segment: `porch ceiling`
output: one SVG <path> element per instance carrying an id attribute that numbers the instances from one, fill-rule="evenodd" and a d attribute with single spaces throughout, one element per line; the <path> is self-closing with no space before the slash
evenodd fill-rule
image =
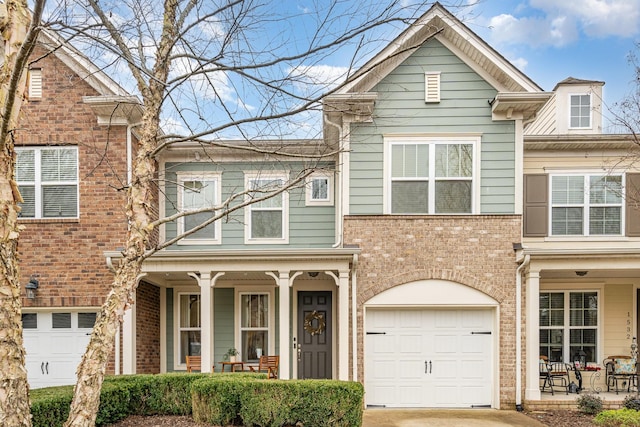
<path id="1" fill-rule="evenodd" d="M 559 270 L 545 269 L 540 270 L 540 275 L 541 279 L 562 279 L 580 281 L 592 281 L 596 279 L 625 278 L 640 278 L 640 269 L 623 269 L 619 270 L 615 269 L 597 270 L 593 270 L 583 266 L 578 266 L 575 268 L 570 270 L 566 269 Z M 579 275 L 578 273 L 582 274 L 583 272 L 587 273 L 583 275 Z"/>

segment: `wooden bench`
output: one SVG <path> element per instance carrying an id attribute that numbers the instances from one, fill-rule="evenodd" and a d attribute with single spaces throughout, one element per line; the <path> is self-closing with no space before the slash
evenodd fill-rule
<path id="1" fill-rule="evenodd" d="M 201 356 L 186 356 L 186 362 L 187 372 L 191 373 L 193 369 L 194 370 L 201 371 Z"/>

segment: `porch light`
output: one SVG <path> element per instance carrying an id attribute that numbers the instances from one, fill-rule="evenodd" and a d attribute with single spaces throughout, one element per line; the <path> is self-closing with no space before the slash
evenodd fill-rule
<path id="1" fill-rule="evenodd" d="M 27 299 L 33 300 L 36 296 L 38 287 L 39 287 L 39 283 L 37 279 L 36 279 L 34 275 L 33 274 L 30 278 L 29 282 L 25 285 Z"/>
<path id="2" fill-rule="evenodd" d="M 587 275 L 588 273 L 588 271 L 575 271 L 575 274 L 580 277 L 583 277 Z"/>

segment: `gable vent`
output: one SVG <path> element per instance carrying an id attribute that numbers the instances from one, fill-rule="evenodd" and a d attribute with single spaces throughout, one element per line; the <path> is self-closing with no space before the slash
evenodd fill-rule
<path id="1" fill-rule="evenodd" d="M 426 72 L 425 75 L 425 102 L 430 103 L 435 103 L 440 102 L 440 72 Z"/>
<path id="2" fill-rule="evenodd" d="M 39 98 L 43 97 L 42 96 L 42 73 L 41 69 L 30 69 L 29 72 L 29 78 L 28 82 L 29 86 L 29 99 Z"/>

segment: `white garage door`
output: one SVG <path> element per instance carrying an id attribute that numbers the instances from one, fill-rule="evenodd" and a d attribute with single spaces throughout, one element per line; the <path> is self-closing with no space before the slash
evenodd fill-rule
<path id="1" fill-rule="evenodd" d="M 23 313 L 23 330 L 26 353 L 26 364 L 30 388 L 36 388 L 74 384 L 76 380 L 75 372 L 89 341 L 92 328 L 96 318 L 96 312 L 56 312 L 52 313 L 39 312 L 35 313 Z"/>
<path id="2" fill-rule="evenodd" d="M 367 309 L 366 315 L 365 368 L 365 399 L 368 406 L 405 407 L 473 407 L 492 406 L 492 384 L 493 310 L 486 309 Z"/>

